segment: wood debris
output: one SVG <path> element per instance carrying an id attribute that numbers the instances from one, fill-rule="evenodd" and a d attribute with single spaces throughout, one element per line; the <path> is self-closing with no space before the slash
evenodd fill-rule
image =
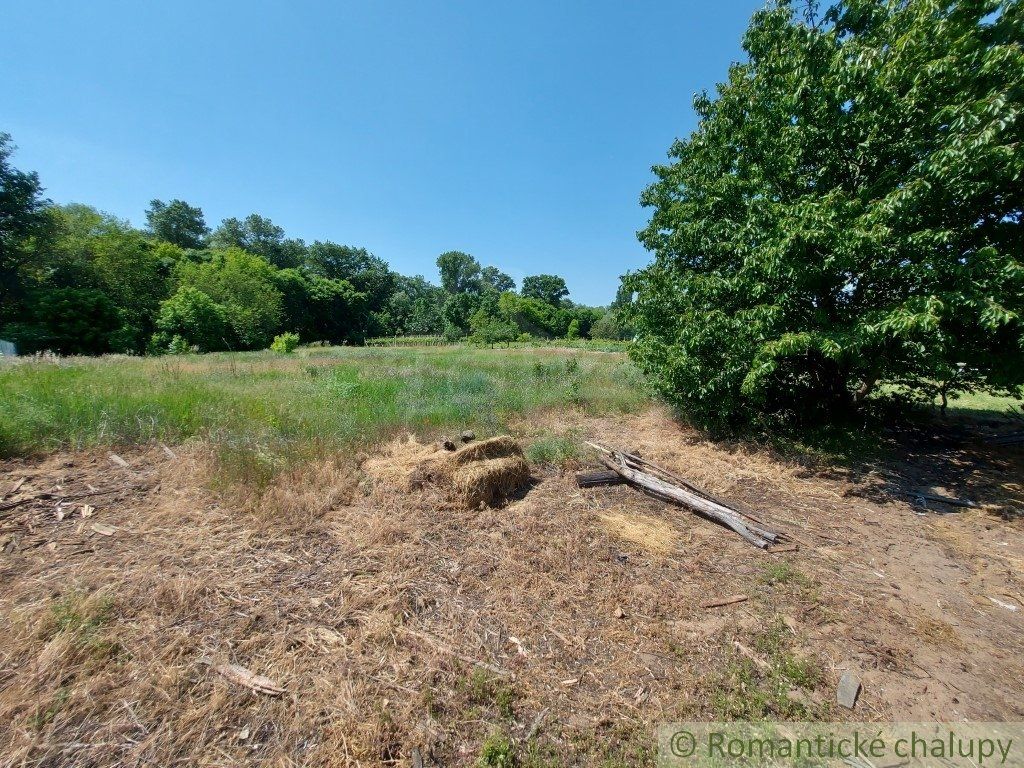
<path id="1" fill-rule="evenodd" d="M 611 470 L 597 470 L 595 471 L 581 472 L 576 474 L 576 478 L 577 486 L 581 488 L 593 487 L 622 484 L 626 481 L 618 472 Z"/>
<path id="2" fill-rule="evenodd" d="M 770 530 L 749 514 L 740 511 L 695 486 L 684 479 L 635 455 L 588 442 L 589 446 L 598 452 L 600 460 L 610 469 L 622 476 L 628 483 L 643 490 L 654 497 L 686 506 L 698 514 L 731 529 L 755 546 L 764 549 L 781 542 L 786 538 L 784 534 Z"/>
<path id="3" fill-rule="evenodd" d="M 750 660 L 762 671 L 767 671 L 771 669 L 771 665 L 766 661 L 760 657 L 752 650 L 735 639 L 732 644 L 739 653 Z"/>
<path id="4" fill-rule="evenodd" d="M 702 603 L 701 607 L 707 609 L 725 606 L 738 603 L 744 602 L 748 600 L 748 595 L 737 594 Z"/>
<path id="5" fill-rule="evenodd" d="M 14 483 L 0 498 L 2 500 L 18 492 L 27 479 L 26 477 L 22 477 Z"/>
<path id="6" fill-rule="evenodd" d="M 988 439 L 989 444 L 1004 446 L 1024 444 L 1024 431 L 1018 431 L 1018 432 L 1002 434 L 994 436 Z"/>
<path id="7" fill-rule="evenodd" d="M 103 523 L 97 522 L 92 524 L 91 530 L 103 536 L 112 536 L 118 529 L 114 526 Z"/>
<path id="8" fill-rule="evenodd" d="M 971 500 L 945 496 L 918 491 L 910 490 L 908 491 L 898 491 L 899 495 L 909 497 L 921 506 L 927 506 L 927 502 L 933 502 L 945 504 L 958 507 L 977 508 L 978 504 Z"/>
<path id="9" fill-rule="evenodd" d="M 251 689 L 256 692 L 275 697 L 282 695 L 286 690 L 272 680 L 264 676 L 256 674 L 246 668 L 236 664 L 223 664 L 215 668 L 217 672 L 229 681 Z"/>

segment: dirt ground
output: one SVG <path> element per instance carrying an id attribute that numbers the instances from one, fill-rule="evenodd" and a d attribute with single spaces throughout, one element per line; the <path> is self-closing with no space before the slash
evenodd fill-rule
<path id="1" fill-rule="evenodd" d="M 210 491 L 209 461 L 202 445 L 120 451 L 128 466 L 115 465 L 104 451 L 0 463 L 0 757 L 0 765 L 417 765 L 469 765 L 514 751 L 520 765 L 635 765 L 653 762 L 653 729 L 661 721 L 688 719 L 1024 720 L 1024 451 L 948 435 L 909 443 L 901 461 L 867 469 L 822 469 L 776 459 L 763 450 L 711 443 L 656 409 L 637 416 L 563 416 L 544 426 L 632 450 L 741 505 L 795 536 L 799 549 L 772 553 L 757 550 L 729 531 L 624 486 L 578 490 L 570 470 L 533 466 L 531 485 L 504 507 L 464 511 L 428 487 L 412 490 L 377 470 L 390 456 L 343 457 L 282 476 L 260 498 Z M 860 677 L 864 688 L 852 713 L 835 705 L 836 682 L 848 669 Z M 909 491 L 975 499 L 979 508 L 956 508 L 899 494 Z M 715 609 L 702 604 L 733 594 L 748 599 Z M 245 671 L 265 677 L 263 693 L 246 687 Z M 542 426 L 524 421 L 515 431 L 524 439 Z"/>

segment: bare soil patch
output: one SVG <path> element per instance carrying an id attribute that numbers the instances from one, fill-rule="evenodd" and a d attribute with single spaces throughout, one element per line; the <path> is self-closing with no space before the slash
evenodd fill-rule
<path id="1" fill-rule="evenodd" d="M 501 507 L 466 507 L 439 487 L 402 482 L 429 451 L 391 445 L 370 457 L 342 457 L 281 476 L 259 498 L 208 491 L 208 460 L 201 445 L 119 451 L 129 466 L 116 466 L 103 451 L 0 464 L 0 495 L 24 479 L 0 510 L 0 618 L 0 764 L 104 766 L 152 763 L 355 765 L 409 764 L 415 749 L 427 765 L 471 765 L 485 742 L 507 740 L 523 765 L 651 762 L 653 727 L 661 720 L 747 717 L 900 720 L 1011 720 L 1024 718 L 1024 547 L 1020 517 L 1024 452 L 963 441 L 932 441 L 907 450 L 905 462 L 860 471 L 815 469 L 748 448 L 711 443 L 654 409 L 641 415 L 594 418 L 563 414 L 554 428 L 631 449 L 721 496 L 745 505 L 801 541 L 798 552 L 764 553 L 720 527 L 623 486 L 578 490 L 569 471 L 533 467 L 531 484 Z M 950 515 L 921 510 L 895 491 L 911 487 L 972 498 L 983 506 Z M 853 713 L 835 706 L 835 684 L 847 669 L 862 677 L 864 690 Z M 740 593 L 749 599 L 712 609 L 702 604 Z"/>

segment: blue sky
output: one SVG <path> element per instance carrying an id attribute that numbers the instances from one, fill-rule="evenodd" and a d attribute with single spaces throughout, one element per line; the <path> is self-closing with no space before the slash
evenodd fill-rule
<path id="1" fill-rule="evenodd" d="M 211 226 L 225 217 L 259 212 L 307 242 L 321 238 L 368 248 L 401 272 L 436 279 L 435 257 L 444 250 L 461 249 L 517 278 L 542 272 L 562 274 L 576 301 L 603 305 L 613 298 L 620 274 L 650 261 L 634 234 L 648 219 L 637 198 L 674 139 L 693 130 L 692 94 L 724 79 L 729 63 L 741 57 L 740 40 L 751 14 L 764 3 L 752 0 L 601 2 L 249 2 L 78 2 L 36 0 L 4 3 L 4 44 L 0 49 L 0 131 L 10 132 L 19 148 L 14 165 L 39 172 L 51 200 L 84 202 L 141 225 L 148 200 L 180 198 L 202 207 Z"/>

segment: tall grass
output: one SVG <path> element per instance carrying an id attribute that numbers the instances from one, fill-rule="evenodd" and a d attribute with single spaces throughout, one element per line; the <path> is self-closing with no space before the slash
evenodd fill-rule
<path id="1" fill-rule="evenodd" d="M 174 443 L 198 435 L 216 444 L 225 462 L 257 463 L 270 472 L 299 458 L 376 441 L 402 430 L 429 432 L 457 426 L 474 429 L 484 434 L 499 431 L 511 416 L 549 408 L 577 407 L 587 411 L 626 411 L 638 408 L 647 398 L 636 369 L 618 355 L 534 349 L 482 349 L 460 348 L 407 349 L 307 348 L 287 357 L 265 352 L 142 358 L 121 357 L 26 360 L 0 365 L 0 456 L 16 456 L 62 449 L 121 445 L 157 439 Z"/>

